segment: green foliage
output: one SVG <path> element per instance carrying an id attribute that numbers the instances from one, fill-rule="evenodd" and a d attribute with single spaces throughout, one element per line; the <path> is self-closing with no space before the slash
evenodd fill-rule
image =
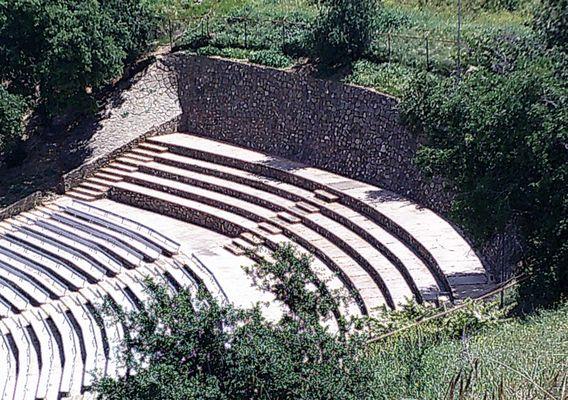
<path id="1" fill-rule="evenodd" d="M 501 73 L 495 73 L 483 65 L 465 75 L 459 85 L 452 79 L 438 79 L 423 75 L 415 80 L 402 105 L 404 120 L 418 134 L 423 136 L 427 143 L 418 150 L 417 162 L 427 172 L 443 176 L 459 192 L 453 207 L 454 214 L 478 237 L 485 238 L 513 222 L 519 227 L 527 244 L 524 255 L 525 270 L 533 276 L 532 284 L 537 284 L 538 289 L 531 291 L 536 298 L 557 300 L 566 295 L 568 226 L 566 218 L 568 214 L 568 154 L 565 149 L 568 138 L 568 100 L 565 73 L 567 64 L 565 54 L 549 52 L 541 55 L 512 57 L 512 65 L 496 69 Z"/>
<path id="2" fill-rule="evenodd" d="M 125 316 L 116 306 L 109 314 L 124 325 L 127 333 L 122 354 L 129 367 L 136 373 L 117 380 L 102 378 L 94 385 L 101 399 L 253 399 L 365 399 L 372 375 L 365 364 L 361 338 L 354 336 L 348 339 L 333 334 L 318 325 L 303 325 L 292 319 L 284 319 L 275 323 L 267 322 L 258 309 L 246 311 L 219 304 L 203 291 L 194 296 L 185 291 L 169 296 L 163 287 L 149 283 L 151 299 L 144 310 Z"/>
<path id="3" fill-rule="evenodd" d="M 533 23 L 535 30 L 542 34 L 546 42 L 550 47 L 557 46 L 564 52 L 568 51 L 568 0 L 541 0 L 541 4 L 535 13 L 534 24 Z"/>
<path id="4" fill-rule="evenodd" d="M 305 254 L 298 253 L 293 245 L 287 244 L 279 247 L 268 259 L 264 259 L 251 267 L 246 267 L 245 271 L 251 276 L 256 286 L 263 290 L 274 294 L 276 298 L 287 306 L 288 312 L 285 318 L 298 321 L 303 326 L 316 326 L 323 320 L 327 320 L 336 317 L 340 320 L 340 328 L 345 331 L 346 321 L 341 320 L 339 313 L 340 305 L 350 302 L 348 294 L 337 291 L 331 291 L 326 287 L 327 282 L 321 281 L 312 269 L 312 257 Z"/>
<path id="5" fill-rule="evenodd" d="M 467 329 L 457 337 L 449 337 L 428 326 L 421 325 L 372 345 L 370 349 L 374 376 L 373 399 L 385 400 L 411 398 L 426 400 L 476 400 L 480 399 L 509 400 L 565 399 L 563 391 L 568 380 L 568 366 L 565 361 L 568 350 L 568 306 L 564 306 L 555 311 L 548 311 L 525 320 L 508 321 L 495 326 L 485 328 L 472 334 Z M 441 327 L 447 324 L 443 321 L 439 321 Z"/>
<path id="6" fill-rule="evenodd" d="M 347 64 L 360 58 L 369 47 L 376 26 L 375 21 L 376 12 L 380 4 L 377 0 L 321 0 L 320 5 L 320 14 L 315 22 L 313 42 L 313 54 L 324 66 L 333 67 Z"/>
<path id="7" fill-rule="evenodd" d="M 254 63 L 268 66 L 278 68 L 285 68 L 290 66 L 293 64 L 293 60 L 285 55 L 279 52 L 272 50 L 261 50 L 252 52 L 248 60 Z"/>
<path id="8" fill-rule="evenodd" d="M 26 106 L 24 99 L 20 96 L 9 93 L 4 87 L 0 86 L 0 153 L 9 152 L 15 143 L 20 139 L 22 131 L 22 122 Z"/>
<path id="9" fill-rule="evenodd" d="M 412 77 L 416 72 L 410 68 L 397 64 L 391 63 L 378 64 L 365 60 L 355 62 L 352 72 L 345 81 L 354 84 L 373 88 L 379 91 L 387 93 L 395 96 L 399 96 L 405 92 L 411 81 Z"/>
<path id="10" fill-rule="evenodd" d="M 0 59 L 5 60 L 0 66 L 0 77 L 9 83 L 10 90 L 33 97 L 37 97 L 47 115 L 53 116 L 70 107 L 81 109 L 93 106 L 89 90 L 96 91 L 121 74 L 125 62 L 134 58 L 147 48 L 155 21 L 149 11 L 137 1 L 85 0 L 74 2 L 59 0 L 2 0 L 0 4 L 0 20 L 5 21 L 0 28 Z"/>
<path id="11" fill-rule="evenodd" d="M 459 339 L 465 333 L 471 335 L 483 329 L 493 328 L 502 324 L 510 311 L 510 307 L 500 309 L 498 301 L 488 302 L 477 302 L 469 300 L 457 310 L 451 310 L 445 316 L 442 309 L 429 305 L 421 305 L 413 301 L 409 302 L 399 309 L 395 310 L 383 309 L 380 316 L 370 320 L 371 335 L 375 337 L 409 327 L 417 322 L 422 321 L 419 329 L 421 333 L 435 336 L 437 340 L 448 339 Z"/>

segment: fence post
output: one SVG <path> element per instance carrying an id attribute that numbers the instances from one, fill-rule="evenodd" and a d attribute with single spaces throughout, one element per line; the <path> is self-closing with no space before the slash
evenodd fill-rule
<path id="1" fill-rule="evenodd" d="M 248 39 L 247 24 L 247 20 L 245 17 L 244 22 L 244 47 L 247 48 L 248 48 Z"/>
<path id="2" fill-rule="evenodd" d="M 429 38 L 427 35 L 425 38 L 426 62 L 426 71 L 429 71 L 430 68 L 429 67 L 430 62 L 429 59 Z"/>
<path id="3" fill-rule="evenodd" d="M 284 46 L 285 42 L 286 33 L 286 29 L 284 19 L 282 21 L 282 27 L 281 31 L 282 37 L 282 46 Z"/>
<path id="4" fill-rule="evenodd" d="M 387 37 L 388 56 L 388 61 L 390 64 L 391 60 L 391 34 L 392 33 L 388 32 Z"/>
<path id="5" fill-rule="evenodd" d="M 206 15 L 205 19 L 206 27 L 206 32 L 208 38 L 210 34 L 209 27 L 209 15 Z"/>

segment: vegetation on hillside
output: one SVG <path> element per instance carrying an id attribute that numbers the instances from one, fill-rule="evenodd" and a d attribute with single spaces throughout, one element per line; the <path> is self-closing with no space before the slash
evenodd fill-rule
<path id="1" fill-rule="evenodd" d="M 147 49 L 159 21 L 152 8 L 137 0 L 83 0 L 71 2 L 60 0 L 0 0 L 0 80 L 3 92 L 7 91 L 12 97 L 1 95 L 2 108 L 14 107 L 14 96 L 18 96 L 34 109 L 50 123 L 57 117 L 67 113 L 80 114 L 94 110 L 96 94 L 115 79 L 119 79 L 126 64 L 133 61 L 139 54 Z M 19 124 L 3 127 L 0 133 L 1 152 L 9 150 L 21 135 Z"/>
<path id="2" fill-rule="evenodd" d="M 118 306 L 108 303 L 106 316 L 125 327 L 126 336 L 121 354 L 129 373 L 121 379 L 101 378 L 95 386 L 101 399 L 330 399 L 366 399 L 401 400 L 407 398 L 434 400 L 512 399 L 517 400 L 545 399 L 566 400 L 568 385 L 568 310 L 565 306 L 525 320 L 509 321 L 504 317 L 508 309 L 501 309 L 494 303 L 470 303 L 457 312 L 432 320 L 367 345 L 369 333 L 380 334 L 396 330 L 440 312 L 436 308 L 411 303 L 401 310 L 385 312 L 379 320 L 363 320 L 348 326 L 349 333 L 324 327 L 320 322 L 331 318 L 331 311 L 339 302 L 313 283 L 310 258 L 296 253 L 292 247 L 283 247 L 274 254 L 274 261 L 265 261 L 248 270 L 263 289 L 272 291 L 285 306 L 284 316 L 277 322 L 266 321 L 259 309 L 241 310 L 217 302 L 204 291 L 194 295 L 184 291 L 170 296 L 165 287 L 148 281 L 151 299 L 141 311 L 125 315 Z"/>

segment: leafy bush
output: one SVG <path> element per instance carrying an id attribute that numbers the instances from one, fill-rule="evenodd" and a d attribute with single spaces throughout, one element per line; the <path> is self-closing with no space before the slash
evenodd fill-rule
<path id="1" fill-rule="evenodd" d="M 39 94 L 39 101 L 47 115 L 51 117 L 71 107 L 81 110 L 92 106 L 92 98 L 88 91 L 95 92 L 121 74 L 125 62 L 134 58 L 147 48 L 155 21 L 149 11 L 139 1 L 87 0 L 72 2 L 60 0 L 40 0 L 32 2 L 23 0 L 13 0 L 8 2 L 0 2 L 0 20 L 5 21 L 0 27 L 0 59 L 5 60 L 0 66 L 0 77 L 9 84 L 12 91 L 34 97 Z"/>
<path id="2" fill-rule="evenodd" d="M 519 227 L 527 245 L 524 254 L 524 270 L 532 276 L 530 292 L 535 300 L 557 301 L 567 294 L 568 258 L 568 154 L 565 147 L 568 140 L 568 100 L 565 76 L 566 57 L 556 52 L 533 58 L 519 57 L 513 66 L 499 75 L 483 67 L 466 74 L 458 86 L 453 79 L 437 79 L 424 75 L 414 81 L 401 106 L 404 120 L 416 133 L 423 136 L 427 143 L 418 150 L 417 161 L 428 173 L 442 175 L 457 191 L 457 198 L 453 205 L 453 214 L 479 238 L 485 238 L 513 222 Z"/>
<path id="3" fill-rule="evenodd" d="M 373 88 L 379 91 L 387 93 L 396 96 L 402 95 L 406 90 L 411 81 L 413 75 L 416 74 L 416 71 L 401 65 L 393 63 L 376 64 L 365 60 L 354 63 L 352 74 L 348 76 L 345 81 L 349 83 Z"/>
<path id="4" fill-rule="evenodd" d="M 20 96 L 9 93 L 4 87 L 0 86 L 0 154 L 9 151 L 22 135 L 22 121 L 26 106 L 24 99 Z"/>
<path id="5" fill-rule="evenodd" d="M 253 51 L 248 58 L 250 62 L 277 68 L 283 68 L 288 67 L 293 64 L 293 60 L 285 55 L 279 52 L 271 50 L 261 50 L 257 51 Z"/>
<path id="6" fill-rule="evenodd" d="M 548 45 L 552 47 L 557 46 L 565 52 L 568 51 L 568 0 L 541 0 L 541 3 L 535 14 L 534 23 L 534 28 L 543 35 Z"/>
<path id="7" fill-rule="evenodd" d="M 121 354 L 126 365 L 136 372 L 120 379 L 102 378 L 94 386 L 102 399 L 249 399 L 360 399 L 367 393 L 372 375 L 364 363 L 363 342 L 359 336 L 345 337 L 331 333 L 317 324 L 306 325 L 289 318 L 273 323 L 267 322 L 258 309 L 246 311 L 219 304 L 203 291 L 194 297 L 185 290 L 171 297 L 163 287 L 149 283 L 151 299 L 143 310 L 126 315 L 116 306 L 108 306 L 110 316 L 125 327 L 126 334 Z"/>
<path id="8" fill-rule="evenodd" d="M 313 54 L 324 66 L 333 67 L 347 64 L 360 58 L 368 48 L 371 42 L 373 33 L 376 27 L 375 22 L 376 13 L 379 3 L 375 0 L 321 0 L 321 13 L 315 22 L 313 44 Z"/>

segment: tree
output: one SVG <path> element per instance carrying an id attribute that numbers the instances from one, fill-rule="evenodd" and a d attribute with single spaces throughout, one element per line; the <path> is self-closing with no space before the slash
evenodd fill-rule
<path id="1" fill-rule="evenodd" d="M 9 153 L 20 138 L 22 129 L 22 121 L 26 107 L 24 99 L 20 96 L 9 93 L 4 87 L 0 86 L 0 154 L 5 153 Z"/>
<path id="2" fill-rule="evenodd" d="M 551 47 L 557 46 L 565 52 L 568 51 L 568 0 L 541 0 L 540 6 L 536 11 L 533 25 L 536 31 L 542 34 L 547 44 Z"/>
<path id="3" fill-rule="evenodd" d="M 253 399 L 363 399 L 369 397 L 372 374 L 368 367 L 364 336 L 356 333 L 346 335 L 345 331 L 332 332 L 320 323 L 329 317 L 339 303 L 317 280 L 311 269 L 311 258 L 298 254 L 293 247 L 283 246 L 273 254 L 273 261 L 263 261 L 248 270 L 262 289 L 272 291 L 285 306 L 282 318 L 275 322 L 266 321 L 258 307 L 250 310 L 237 309 L 230 305 L 221 304 L 202 290 L 195 295 L 183 290 L 171 296 L 164 287 L 148 280 L 150 299 L 143 310 L 127 315 L 116 305 L 107 300 L 106 313 L 125 327 L 125 339 L 123 345 L 123 361 L 130 371 L 137 371 L 120 379 L 102 378 L 96 383 L 95 388 L 103 399 Z"/>
<path id="4" fill-rule="evenodd" d="M 568 223 L 568 101 L 565 72 L 567 63 L 564 54 L 550 51 L 542 54 L 516 58 L 513 65 L 498 73 L 483 66 L 465 76 L 457 86 L 453 79 L 440 80 L 424 75 L 416 79 L 402 104 L 403 118 L 413 131 L 424 137 L 426 143 L 418 151 L 417 162 L 427 172 L 443 176 L 457 190 L 457 197 L 453 205 L 453 213 L 468 229 L 482 239 L 500 231 L 511 222 L 518 226 L 526 244 L 523 260 L 524 269 L 532 278 L 526 287 L 534 301 L 555 302 L 567 295 Z"/>
<path id="5" fill-rule="evenodd" d="M 339 65 L 345 65 L 361 57 L 370 45 L 375 27 L 375 17 L 380 3 L 376 0 L 320 0 L 320 14 L 316 20 L 313 35 L 313 55 L 324 65 L 328 67 L 335 67 Z"/>
<path id="6" fill-rule="evenodd" d="M 93 94 L 120 75 L 126 62 L 133 60 L 140 52 L 146 49 L 150 39 L 154 19 L 149 9 L 144 8 L 144 3 L 135 1 L 93 0 L 66 1 L 62 0 L 0 0 L 0 20 L 4 22 L 0 27 L 0 59 L 5 60 L 0 66 L 0 78 L 7 83 L 11 91 L 25 95 L 37 101 L 46 115 L 51 118 L 71 107 L 81 111 L 93 107 Z"/>
<path id="7" fill-rule="evenodd" d="M 293 319 L 284 319 L 275 323 L 267 322 L 258 308 L 250 310 L 239 310 L 227 305 L 221 305 L 203 290 L 194 296 L 185 290 L 170 296 L 164 287 L 148 282 L 151 298 L 144 309 L 126 316 L 115 305 L 113 314 L 123 324 L 127 332 L 122 353 L 130 372 L 122 379 L 105 378 L 98 380 L 94 387 L 101 399 L 185 399 L 360 399 L 365 398 L 372 375 L 365 361 L 362 337 L 356 336 L 349 338 L 331 333 L 318 325 L 305 326 Z"/>

